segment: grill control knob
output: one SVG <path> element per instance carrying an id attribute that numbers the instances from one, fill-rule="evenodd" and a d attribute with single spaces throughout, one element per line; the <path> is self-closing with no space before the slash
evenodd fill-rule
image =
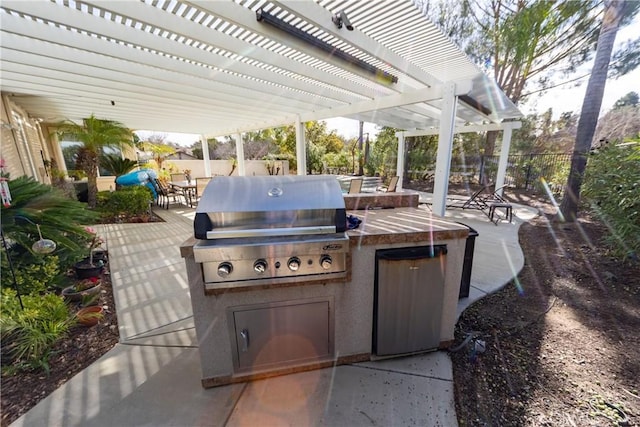
<path id="1" fill-rule="evenodd" d="M 297 271 L 300 267 L 301 263 L 299 258 L 295 257 L 293 257 L 289 259 L 287 264 L 289 269 L 292 271 Z"/>
<path id="2" fill-rule="evenodd" d="M 266 271 L 267 267 L 267 263 L 265 259 L 260 259 L 255 262 L 253 266 L 254 270 L 257 274 L 262 274 Z"/>
<path id="3" fill-rule="evenodd" d="M 222 262 L 224 263 L 219 264 L 217 271 L 218 275 L 221 277 L 225 278 L 230 275 L 233 270 L 233 268 L 231 264 L 227 262 Z"/>
<path id="4" fill-rule="evenodd" d="M 332 264 L 332 260 L 331 256 L 327 255 L 323 255 L 320 260 L 320 264 L 323 269 L 327 270 L 331 268 Z"/>

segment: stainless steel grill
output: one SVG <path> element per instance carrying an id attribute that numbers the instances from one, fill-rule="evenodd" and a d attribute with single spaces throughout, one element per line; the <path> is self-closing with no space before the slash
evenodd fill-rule
<path id="1" fill-rule="evenodd" d="M 346 234 L 346 214 L 344 201 L 339 184 L 333 176 L 256 176 L 250 177 L 216 177 L 207 186 L 198 205 L 194 222 L 194 235 L 199 241 L 194 247 L 195 261 L 202 264 L 203 276 L 207 287 L 211 288 L 329 280 L 347 277 L 347 255 L 349 246 Z"/>

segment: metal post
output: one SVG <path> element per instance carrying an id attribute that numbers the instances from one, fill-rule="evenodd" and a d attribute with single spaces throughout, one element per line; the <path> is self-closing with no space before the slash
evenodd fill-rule
<path id="1" fill-rule="evenodd" d="M 11 258 L 9 254 L 9 250 L 2 228 L 0 228 L 0 233 L 2 241 L 6 254 L 8 262 L 10 272 L 12 277 L 13 283 L 20 305 L 21 309 L 24 310 L 24 306 L 21 298 L 21 294 L 18 286 L 13 265 Z"/>

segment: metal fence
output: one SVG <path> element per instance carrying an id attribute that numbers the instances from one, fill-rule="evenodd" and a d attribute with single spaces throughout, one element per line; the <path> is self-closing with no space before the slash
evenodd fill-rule
<path id="1" fill-rule="evenodd" d="M 509 155 L 505 179 L 505 184 L 513 188 L 537 192 L 543 191 L 545 182 L 554 194 L 561 194 L 569 173 L 571 158 L 571 154 L 525 154 L 523 155 Z M 499 156 L 479 156 L 479 182 L 495 182 L 499 160 Z"/>
<path id="2" fill-rule="evenodd" d="M 571 155 L 562 153 L 545 153 L 543 154 L 524 154 L 508 156 L 508 161 L 505 179 L 505 183 L 508 187 L 539 193 L 544 191 L 544 181 L 555 195 L 561 195 L 569 172 L 571 161 Z M 495 182 L 498 168 L 499 156 L 465 156 L 452 159 L 450 178 L 450 182 L 464 181 L 472 183 L 490 183 Z M 415 170 L 407 171 L 406 177 L 410 180 L 433 180 L 435 164 L 427 165 L 424 170 Z"/>

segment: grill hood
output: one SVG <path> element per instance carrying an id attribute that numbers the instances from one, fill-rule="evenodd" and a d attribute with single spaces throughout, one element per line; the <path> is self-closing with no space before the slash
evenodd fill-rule
<path id="1" fill-rule="evenodd" d="M 343 196 L 337 179 L 332 176 L 306 176 L 289 175 L 285 176 L 216 177 L 208 183 L 197 206 L 194 224 L 194 233 L 196 238 L 205 239 L 316 234 L 326 234 L 346 231 L 346 214 Z"/>

